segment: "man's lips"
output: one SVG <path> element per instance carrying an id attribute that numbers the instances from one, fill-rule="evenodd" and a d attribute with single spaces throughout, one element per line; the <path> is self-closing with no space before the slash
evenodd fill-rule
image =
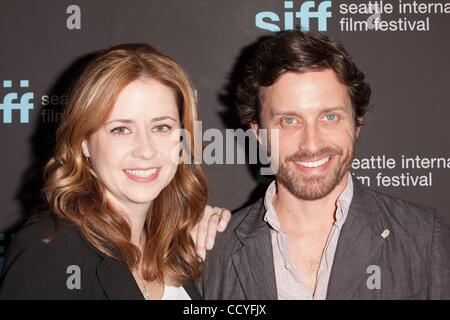
<path id="1" fill-rule="evenodd" d="M 336 157 L 337 156 L 331 155 L 329 155 L 324 157 L 312 159 L 311 160 L 293 161 L 295 165 L 295 167 L 299 169 L 301 172 L 306 173 L 321 173 L 327 170 L 328 168 Z"/>
<path id="2" fill-rule="evenodd" d="M 123 169 L 123 171 L 127 176 L 129 178 L 135 181 L 142 182 L 148 182 L 152 181 L 156 179 L 160 171 L 160 167 L 150 167 L 148 168 L 137 168 Z"/>
<path id="3" fill-rule="evenodd" d="M 327 156 L 327 157 L 320 158 L 312 160 L 304 161 L 296 161 L 297 164 L 303 167 L 311 168 L 315 168 L 319 167 L 323 165 L 330 160 L 331 156 Z"/>

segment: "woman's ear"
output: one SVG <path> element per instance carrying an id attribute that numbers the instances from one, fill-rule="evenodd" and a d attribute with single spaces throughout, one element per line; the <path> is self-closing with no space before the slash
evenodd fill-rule
<path id="1" fill-rule="evenodd" d="M 90 158 L 90 154 L 87 141 L 85 140 L 83 140 L 82 143 L 82 150 L 83 154 L 86 158 Z"/>

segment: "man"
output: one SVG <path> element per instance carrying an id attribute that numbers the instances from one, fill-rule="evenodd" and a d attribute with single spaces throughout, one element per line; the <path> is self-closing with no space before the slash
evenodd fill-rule
<path id="1" fill-rule="evenodd" d="M 354 179 L 348 171 L 353 158 L 355 143 L 369 105 L 371 91 L 364 76 L 341 45 L 320 34 L 285 31 L 262 40 L 246 68 L 244 78 L 237 91 L 238 108 L 241 121 L 252 128 L 259 139 L 261 129 L 279 130 L 279 155 L 271 155 L 278 158 L 279 166 L 275 181 L 268 187 L 265 197 L 234 214 L 226 231 L 218 236 L 213 250 L 207 254 L 202 281 L 198 284 L 205 299 L 450 299 L 450 229 L 435 211 L 370 190 Z M 268 148 L 274 143 L 269 141 Z"/>

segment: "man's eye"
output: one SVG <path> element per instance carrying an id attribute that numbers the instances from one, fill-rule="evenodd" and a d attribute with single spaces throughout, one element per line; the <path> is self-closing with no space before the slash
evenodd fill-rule
<path id="1" fill-rule="evenodd" d="M 111 133 L 118 135 L 122 135 L 130 133 L 130 130 L 126 127 L 118 127 L 113 129 L 112 128 Z"/>
<path id="2" fill-rule="evenodd" d="M 167 125 L 159 125 L 155 127 L 154 127 L 153 131 L 159 133 L 163 133 L 169 131 L 171 128 L 171 126 Z"/>
<path id="3" fill-rule="evenodd" d="M 325 117 L 326 120 L 329 121 L 333 121 L 337 120 L 337 115 L 335 114 L 327 114 Z"/>
<path id="4" fill-rule="evenodd" d="M 282 123 L 287 125 L 291 125 L 295 123 L 295 119 L 292 117 L 286 117 L 282 119 Z"/>

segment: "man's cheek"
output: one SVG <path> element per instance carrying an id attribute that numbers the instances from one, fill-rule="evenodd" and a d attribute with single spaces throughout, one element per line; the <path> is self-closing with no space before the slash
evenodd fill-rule
<path id="1" fill-rule="evenodd" d="M 329 143 L 332 144 L 339 146 L 342 148 L 348 148 L 349 146 L 352 147 L 355 141 L 355 132 L 350 130 L 345 130 L 347 131 L 337 131 L 329 135 Z"/>

